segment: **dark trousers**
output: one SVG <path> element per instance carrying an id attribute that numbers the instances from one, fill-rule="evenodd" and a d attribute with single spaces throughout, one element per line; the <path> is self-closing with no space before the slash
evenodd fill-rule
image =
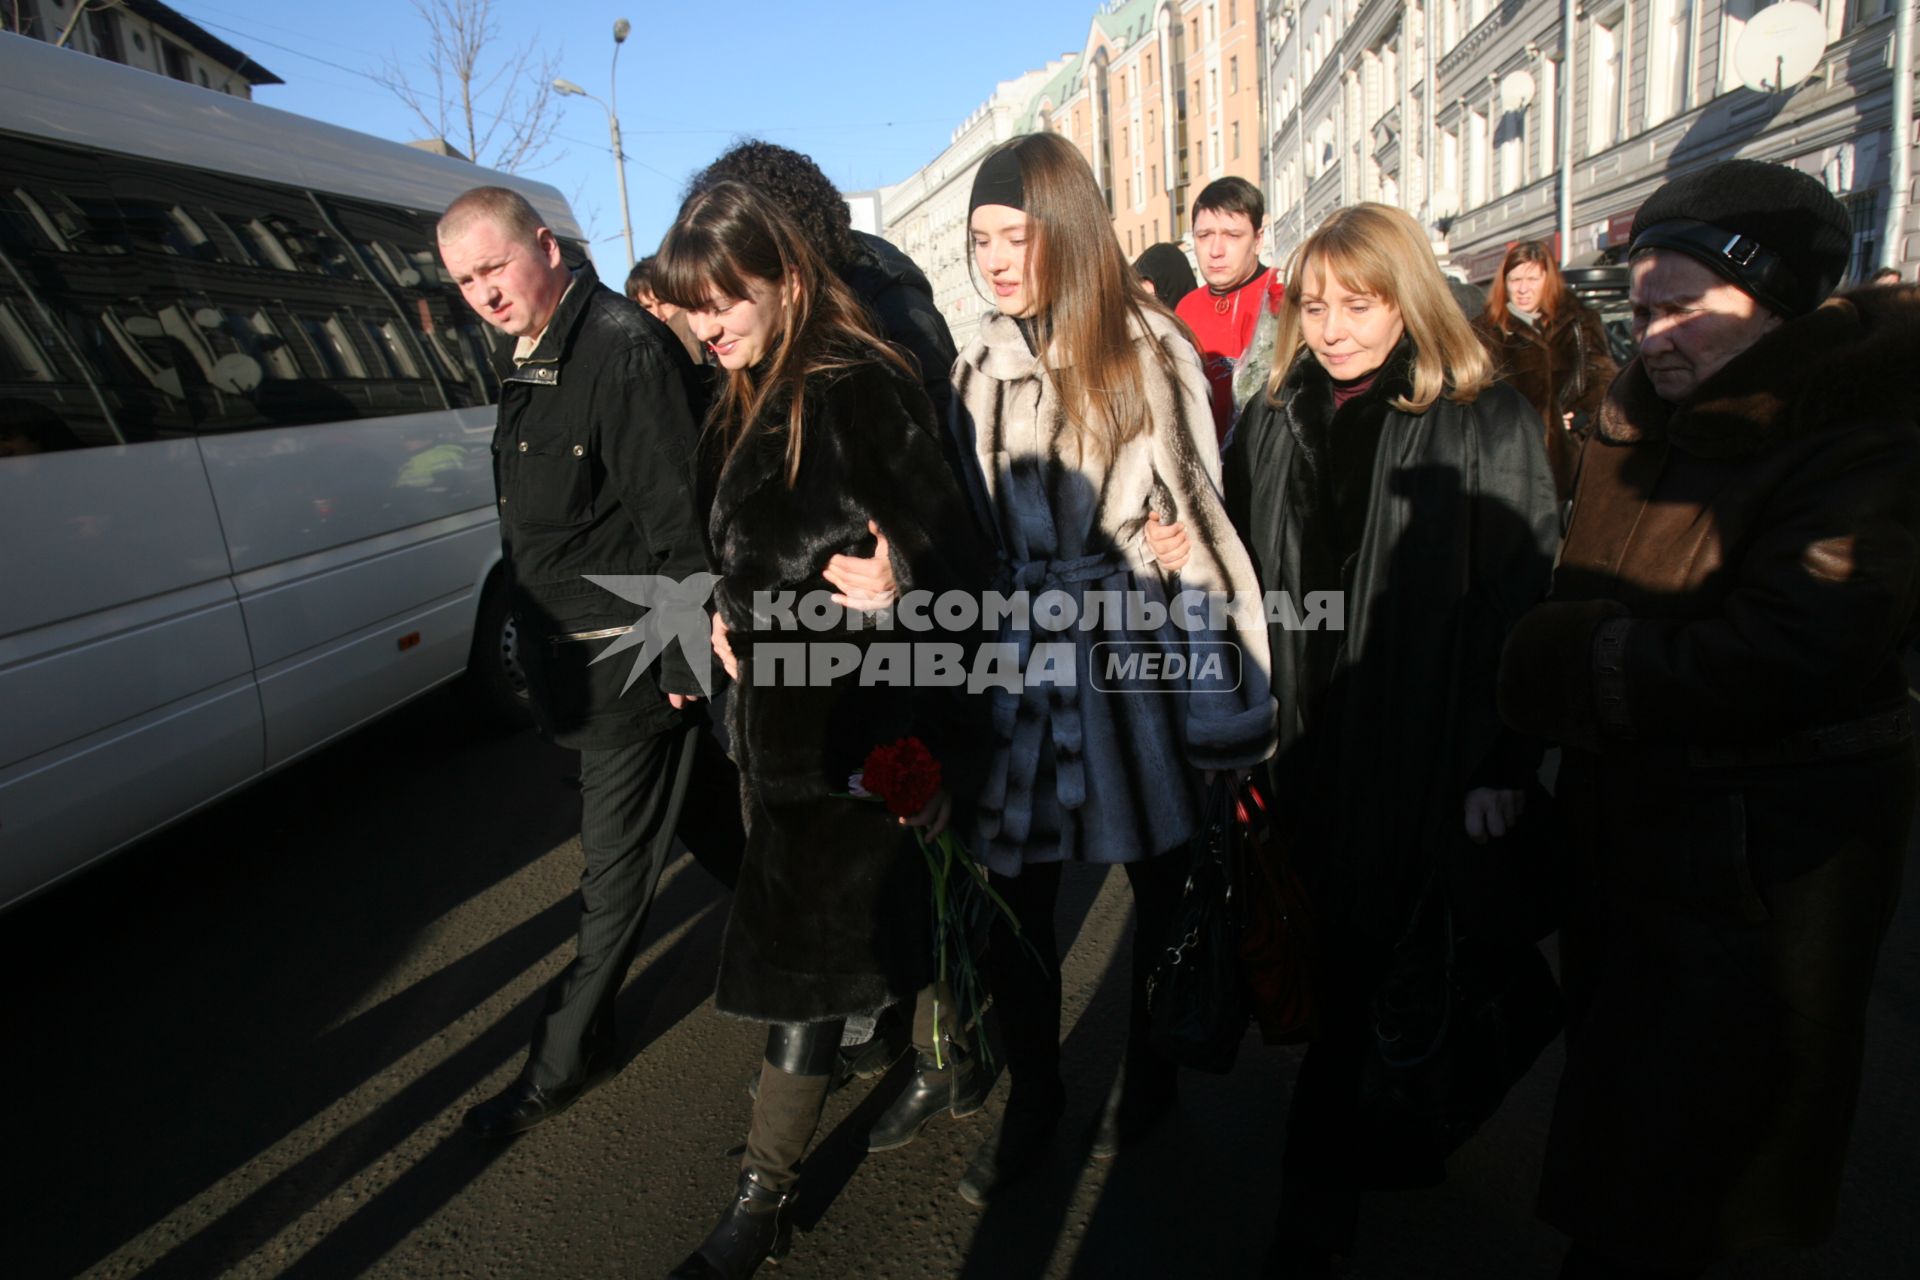
<path id="1" fill-rule="evenodd" d="M 743 846 L 737 775 L 701 719 L 691 718 L 634 745 L 581 752 L 582 830 L 581 912 L 575 958 L 549 987 L 545 1009 L 534 1031 L 525 1077 L 546 1091 L 582 1085 L 589 1072 L 611 1064 L 617 1050 L 615 1000 L 638 947 L 662 870 L 671 856 L 675 833 L 681 834 L 696 858 L 730 889 L 736 881 Z"/>
<path id="2" fill-rule="evenodd" d="M 1011 1102 L 1046 1104 L 1060 1093 L 1061 978 L 1055 917 L 1062 863 L 1030 863 L 1016 876 L 991 875 L 992 886 L 1008 904 L 1032 950 L 1023 945 L 1003 916 L 996 914 L 988 959 L 988 979 L 1006 1052 Z M 1170 1076 L 1174 1066 L 1152 1050 L 1145 988 L 1169 932 L 1183 881 L 1182 859 L 1171 856 L 1124 864 L 1134 899 L 1135 911 L 1126 1076 L 1142 1084 Z"/>
<path id="3" fill-rule="evenodd" d="M 1384 961 L 1360 948 L 1342 946 L 1338 938 L 1323 942 L 1325 958 L 1316 971 L 1316 999 L 1321 1021 L 1319 1033 L 1308 1047 L 1293 1086 L 1281 1163 L 1281 1195 L 1275 1250 L 1351 1254 L 1364 1179 L 1360 1105 L 1365 1065 L 1375 1046 L 1370 1001 L 1384 973 Z"/>

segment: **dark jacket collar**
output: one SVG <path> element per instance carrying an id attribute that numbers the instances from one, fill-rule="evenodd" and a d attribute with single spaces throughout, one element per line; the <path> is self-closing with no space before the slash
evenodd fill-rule
<path id="1" fill-rule="evenodd" d="M 1331 421 L 1333 410 L 1333 380 L 1309 349 L 1303 347 L 1290 367 L 1279 394 L 1290 425 L 1297 435 L 1305 428 L 1324 427 Z M 1412 347 L 1410 338 L 1404 335 L 1380 368 L 1372 384 L 1347 402 L 1345 409 L 1388 402 L 1410 396 L 1412 389 Z"/>
<path id="2" fill-rule="evenodd" d="M 1920 413 L 1920 287 L 1895 285 L 1835 296 L 1812 313 L 1781 324 L 1709 378 L 1685 400 L 1674 405 L 1659 398 L 1637 357 L 1615 381 L 1601 412 L 1601 437 L 1616 444 L 1663 439 L 1688 452 L 1704 457 L 1731 458 L 1763 451 L 1785 441 L 1867 420 L 1899 419 L 1913 424 Z"/>
<path id="3" fill-rule="evenodd" d="M 496 371 L 502 382 L 523 382 L 546 386 L 558 386 L 564 359 L 598 289 L 598 279 L 591 262 L 584 262 L 575 270 L 572 285 L 566 292 L 533 350 L 518 366 L 513 361 L 514 342 L 498 343 L 495 353 Z"/>

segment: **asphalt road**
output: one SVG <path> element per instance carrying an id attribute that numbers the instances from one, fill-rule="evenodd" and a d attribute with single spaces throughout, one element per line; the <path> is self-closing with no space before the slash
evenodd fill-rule
<path id="1" fill-rule="evenodd" d="M 573 758 L 530 738 L 478 734 L 447 697 L 436 696 L 0 919 L 0 968 L 10 979 L 0 1023 L 0 1273 L 10 1277 L 275 1275 L 316 1276 L 660 1277 L 701 1238 L 729 1194 L 750 1108 L 743 1086 L 762 1044 L 758 1028 L 717 1015 L 708 1004 L 726 903 L 715 885 L 685 857 L 667 872 L 644 955 L 621 999 L 629 1060 L 620 1075 L 559 1119 L 510 1143 L 484 1143 L 459 1128 L 460 1112 L 516 1073 L 541 988 L 571 955 L 578 795 L 567 783 Z M 987 1212 L 970 1209 L 952 1189 L 988 1120 L 941 1121 L 908 1150 L 867 1157 L 863 1129 L 901 1082 L 899 1075 L 836 1095 L 808 1167 L 795 1251 L 773 1276 L 818 1277 L 1229 1277 L 1255 1274 L 1268 1242 L 1277 1145 L 1295 1052 L 1248 1044 L 1232 1076 L 1186 1075 L 1174 1123 L 1109 1165 L 1084 1157 L 1121 1045 L 1128 910 L 1123 877 L 1069 873 L 1062 906 L 1071 1101 L 1050 1164 Z M 1551 1277 L 1561 1244 L 1529 1211 L 1560 1056 L 1556 1045 L 1454 1162 L 1441 1189 L 1371 1197 L 1363 1209 L 1363 1249 L 1344 1274 L 1368 1279 Z M 1838 1239 L 1818 1254 L 1768 1257 L 1717 1272 L 1715 1278 L 1904 1277 L 1919 1256 L 1920 894 L 1909 890 L 1884 954 Z"/>

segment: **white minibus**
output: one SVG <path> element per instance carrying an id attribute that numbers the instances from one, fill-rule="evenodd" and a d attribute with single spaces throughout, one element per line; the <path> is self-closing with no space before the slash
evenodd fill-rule
<path id="1" fill-rule="evenodd" d="M 0 33 L 0 910 L 466 672 L 480 695 L 509 715 L 519 692 L 500 571 L 490 450 L 495 398 L 489 338 L 437 261 L 432 222 L 458 192 L 488 182 L 521 189 L 577 254 L 581 232 L 555 189 L 27 39 Z"/>

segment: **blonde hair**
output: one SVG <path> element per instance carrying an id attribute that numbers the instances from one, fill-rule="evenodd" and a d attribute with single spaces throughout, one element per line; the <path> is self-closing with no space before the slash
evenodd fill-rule
<path id="1" fill-rule="evenodd" d="M 1268 392 L 1269 401 L 1275 404 L 1289 370 L 1306 346 L 1302 324 L 1302 298 L 1309 275 L 1334 275 L 1350 291 L 1376 296 L 1398 310 L 1412 349 L 1411 391 L 1393 401 L 1393 407 L 1404 412 L 1423 413 L 1442 397 L 1461 403 L 1471 402 L 1493 381 L 1494 372 L 1489 356 L 1455 301 L 1420 226 L 1406 212 L 1375 202 L 1336 209 L 1293 254 L 1289 265 Z"/>
<path id="2" fill-rule="evenodd" d="M 1147 313 L 1159 313 L 1191 341 L 1191 334 L 1167 306 L 1146 291 L 1120 248 L 1106 204 L 1086 159 L 1074 145 L 1059 135 L 1044 132 L 1022 135 L 1002 144 L 1017 160 L 1030 227 L 1026 277 L 1037 304 L 1034 315 L 1036 343 L 1067 418 L 1079 439 L 1100 449 L 1109 458 L 1148 427 L 1148 388 L 1142 353 L 1128 327 L 1131 319 L 1149 331 Z M 1156 361 L 1169 382 L 1179 376 L 1161 342 L 1146 343 L 1146 358 Z"/>

